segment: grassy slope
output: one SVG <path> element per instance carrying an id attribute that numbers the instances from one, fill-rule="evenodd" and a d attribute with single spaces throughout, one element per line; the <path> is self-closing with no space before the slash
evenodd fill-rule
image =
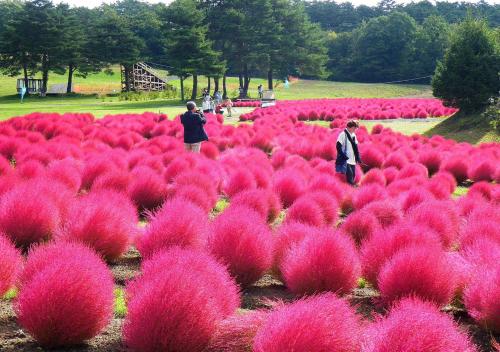
<path id="1" fill-rule="evenodd" d="M 130 101 L 120 101 L 115 97 L 98 97 L 90 95 L 66 97 L 30 97 L 21 104 L 15 90 L 15 78 L 0 76 L 0 120 L 33 112 L 90 112 L 99 117 L 109 114 L 124 113 L 140 113 L 145 111 L 160 112 L 174 115 L 183 111 L 183 106 L 179 100 Z M 412 85 L 392 85 L 348 83 L 316 81 L 299 81 L 290 85 L 290 89 L 285 89 L 280 82 L 275 89 L 276 97 L 282 99 L 328 98 L 339 97 L 389 97 L 412 96 L 424 96 L 428 94 L 429 90 L 428 86 Z M 89 75 L 86 79 L 79 77 L 75 77 L 75 89 L 83 93 L 103 93 L 116 91 L 120 90 L 120 75 L 118 69 L 114 68 L 112 76 L 103 72 L 93 75 Z M 257 96 L 257 86 L 261 84 L 266 85 L 265 80 L 255 78 L 251 80 L 249 95 L 253 97 Z M 238 87 L 238 79 L 230 76 L 227 81 L 229 95 L 235 95 Z M 66 75 L 51 74 L 49 84 L 66 83 Z M 208 84 L 206 78 L 200 77 L 199 83 L 202 88 Z M 172 85 L 179 87 L 179 81 L 171 81 Z M 186 86 L 190 87 L 192 82 L 189 78 L 186 82 Z"/>
<path id="2" fill-rule="evenodd" d="M 486 142 L 500 142 L 500 135 L 492 130 L 492 129 L 488 122 L 479 114 L 466 115 L 461 113 L 458 113 L 453 116 L 443 121 L 424 133 L 427 136 L 432 136 L 438 134 L 444 137 L 456 140 L 460 142 L 468 142 L 474 144 Z"/>

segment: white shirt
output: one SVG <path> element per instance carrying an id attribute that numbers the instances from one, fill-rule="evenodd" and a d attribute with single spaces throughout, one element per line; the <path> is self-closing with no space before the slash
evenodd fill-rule
<path id="1" fill-rule="evenodd" d="M 350 142 L 345 134 L 345 130 L 339 134 L 337 141 L 341 143 L 343 152 L 345 149 L 345 152 L 348 158 L 347 163 L 351 165 L 355 165 L 356 163 L 354 151 Z M 357 141 L 356 137 L 354 133 L 350 134 L 351 138 L 356 145 L 358 144 Z"/>

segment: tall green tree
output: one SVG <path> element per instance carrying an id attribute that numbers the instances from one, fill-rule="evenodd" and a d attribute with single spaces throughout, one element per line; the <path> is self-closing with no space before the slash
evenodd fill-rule
<path id="1" fill-rule="evenodd" d="M 181 85 L 181 99 L 184 100 L 184 79 L 191 75 L 193 76 L 192 99 L 196 99 L 198 88 L 198 75 L 203 74 L 207 75 L 219 73 L 224 70 L 224 63 L 219 60 L 219 54 L 212 47 L 212 43 L 207 37 L 207 33 L 208 27 L 205 22 L 205 15 L 203 11 L 197 8 L 197 3 L 193 0 L 176 0 L 167 7 L 160 16 L 163 22 L 162 27 L 165 40 L 165 57 L 169 66 L 173 67 L 173 73 L 180 77 Z"/>
<path id="2" fill-rule="evenodd" d="M 353 46 L 353 61 L 354 77 L 361 81 L 374 82 L 379 82 L 395 80 L 403 78 L 403 73 L 409 64 L 417 27 L 415 21 L 405 13 L 393 12 L 388 15 L 375 18 L 362 25 L 357 31 L 356 40 Z"/>
<path id="3" fill-rule="evenodd" d="M 87 45 L 88 57 L 92 62 L 98 63 L 102 66 L 113 64 L 119 64 L 124 67 L 125 75 L 125 91 L 131 90 L 129 79 L 131 69 L 133 64 L 140 60 L 144 44 L 131 30 L 125 18 L 119 16 L 115 9 L 108 5 L 104 5 L 97 10 L 96 19 L 92 29 L 93 33 L 89 35 L 89 41 Z"/>
<path id="4" fill-rule="evenodd" d="M 499 77 L 500 67 L 500 54 L 498 32 L 489 29 L 485 21 L 469 17 L 457 26 L 452 33 L 450 46 L 447 50 L 442 61 L 438 63 L 435 74 L 432 80 L 433 95 L 443 100 L 445 105 L 459 108 L 466 112 L 480 109 L 488 104 L 488 100 L 492 97 L 497 96 L 500 90 L 500 81 Z"/>
<path id="5" fill-rule="evenodd" d="M 432 74 L 436 67 L 437 61 L 442 59 L 445 51 L 449 44 L 450 30 L 450 26 L 442 17 L 433 15 L 425 19 L 420 27 L 419 25 L 416 33 L 415 42 L 413 48 L 413 54 L 412 63 L 408 68 L 407 72 L 409 76 L 424 76 Z"/>

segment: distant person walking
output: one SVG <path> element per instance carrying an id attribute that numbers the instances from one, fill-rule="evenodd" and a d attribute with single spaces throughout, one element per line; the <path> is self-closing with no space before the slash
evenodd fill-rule
<path id="1" fill-rule="evenodd" d="M 259 99 L 263 99 L 263 87 L 261 83 L 258 87 L 258 91 Z"/>
<path id="2" fill-rule="evenodd" d="M 231 100 L 231 99 L 227 98 L 229 99 L 226 99 L 225 104 L 228 114 L 228 117 L 231 117 L 232 115 L 232 110 L 233 104 Z"/>
<path id="3" fill-rule="evenodd" d="M 336 148 L 337 152 L 336 167 L 337 172 L 345 173 L 347 181 L 350 185 L 355 185 L 355 167 L 356 163 L 361 163 L 360 153 L 359 152 L 357 139 L 355 135 L 355 131 L 359 126 L 359 122 L 350 119 L 347 124 L 346 129 L 340 133 L 337 139 Z"/>
<path id="4" fill-rule="evenodd" d="M 219 104 L 221 104 L 222 100 L 222 96 L 220 92 L 217 89 L 214 93 L 214 98 L 216 102 L 217 106 Z"/>
<path id="5" fill-rule="evenodd" d="M 206 123 L 206 119 L 202 112 L 198 110 L 195 102 L 190 101 L 186 103 L 187 111 L 181 117 L 181 122 L 184 128 L 184 141 L 185 149 L 192 152 L 199 153 L 201 149 L 201 143 L 208 140 L 208 137 L 203 125 Z"/>

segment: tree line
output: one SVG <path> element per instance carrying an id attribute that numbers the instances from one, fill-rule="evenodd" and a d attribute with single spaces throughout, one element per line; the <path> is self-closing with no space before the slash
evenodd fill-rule
<path id="1" fill-rule="evenodd" d="M 410 77 L 426 77 L 434 73 L 437 60 L 442 59 L 456 22 L 467 16 L 483 16 L 496 27 L 500 22 L 500 7 L 482 2 L 475 5 L 438 2 L 434 5 L 425 1 L 397 6 L 393 0 L 382 0 L 376 7 L 353 6 L 349 3 L 338 4 L 333 1 L 273 0 L 176 0 L 169 4 L 150 4 L 135 0 L 121 0 L 113 4 L 91 9 L 63 4 L 54 5 L 50 0 L 0 0 L 0 72 L 14 76 L 21 75 L 26 79 L 34 74 L 41 73 L 43 85 L 42 90 L 46 91 L 50 72 L 66 73 L 68 78 L 67 89 L 70 93 L 74 76 L 84 76 L 120 64 L 128 72 L 137 61 L 153 62 L 164 66 L 170 73 L 180 77 L 182 98 L 184 99 L 184 79 L 192 77 L 192 99 L 197 95 L 200 75 L 209 77 L 208 84 L 227 95 L 226 75 L 237 76 L 245 95 L 248 91 L 252 76 L 267 77 L 268 88 L 272 90 L 276 78 L 282 79 L 289 75 L 311 78 L 327 78 L 335 80 L 377 82 L 400 80 Z"/>
<path id="2" fill-rule="evenodd" d="M 105 69 L 111 65 L 120 64 L 128 71 L 137 61 L 146 61 L 164 65 L 170 73 L 180 77 L 183 95 L 184 79 L 193 76 L 193 99 L 198 91 L 198 75 L 211 77 L 217 90 L 221 79 L 225 96 L 227 93 L 225 79 L 227 74 L 237 74 L 246 95 L 252 77 L 265 74 L 269 79 L 268 86 L 272 89 L 274 76 L 282 78 L 289 74 L 323 77 L 327 56 L 323 30 L 309 21 L 303 4 L 292 0 L 233 0 L 229 1 L 211 0 L 176 0 L 167 6 L 163 4 L 150 4 L 134 0 L 126 0 L 92 9 L 80 7 L 72 8 L 65 4 L 54 5 L 50 0 L 2 0 L 0 4 L 0 71 L 13 76 L 22 74 L 26 80 L 34 74 L 41 73 L 43 81 L 42 91 L 46 91 L 50 72 L 67 73 L 68 77 L 67 89 L 70 93 L 74 75 L 83 76 Z"/>

